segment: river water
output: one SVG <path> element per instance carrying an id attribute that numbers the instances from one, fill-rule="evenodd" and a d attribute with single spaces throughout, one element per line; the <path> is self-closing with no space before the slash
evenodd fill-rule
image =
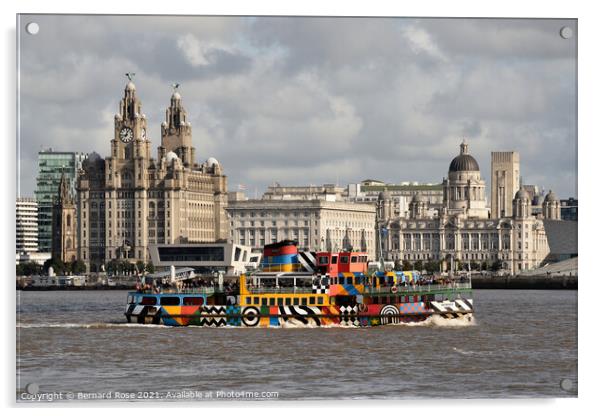
<path id="1" fill-rule="evenodd" d="M 474 290 L 475 321 L 462 323 L 437 318 L 426 323 L 368 328 L 337 328 L 289 329 L 169 327 L 126 324 L 123 314 L 127 292 L 117 291 L 85 291 L 17 292 L 17 400 L 104 400 L 100 395 L 111 400 L 234 400 L 242 398 L 269 399 L 353 399 L 568 397 L 577 396 L 577 291 Z"/>

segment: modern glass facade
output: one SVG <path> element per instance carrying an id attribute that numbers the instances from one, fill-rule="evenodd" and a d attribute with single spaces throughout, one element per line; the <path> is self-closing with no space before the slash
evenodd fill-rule
<path id="1" fill-rule="evenodd" d="M 45 252 L 51 252 L 52 232 L 52 210 L 53 198 L 57 196 L 61 176 L 63 172 L 70 182 L 72 195 L 75 195 L 75 191 L 77 172 L 81 167 L 81 163 L 85 160 L 87 154 L 71 152 L 57 152 L 50 149 L 38 152 L 38 172 L 35 196 L 38 203 L 38 251 Z"/>

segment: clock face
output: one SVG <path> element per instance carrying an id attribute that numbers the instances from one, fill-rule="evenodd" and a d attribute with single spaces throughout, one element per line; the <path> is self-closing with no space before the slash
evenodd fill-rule
<path id="1" fill-rule="evenodd" d="M 129 128 L 125 127 L 123 128 L 122 128 L 119 135 L 122 142 L 127 143 L 129 143 L 133 138 L 133 131 Z"/>
<path id="2" fill-rule="evenodd" d="M 146 140 L 146 130 L 144 127 L 141 132 L 141 136 L 143 140 Z"/>

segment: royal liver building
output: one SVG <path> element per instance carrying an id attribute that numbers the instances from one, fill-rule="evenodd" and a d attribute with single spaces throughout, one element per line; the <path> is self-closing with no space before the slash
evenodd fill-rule
<path id="1" fill-rule="evenodd" d="M 149 262 L 150 258 L 148 250 L 149 244 L 199 242 L 209 242 L 226 239 L 228 235 L 228 225 L 225 208 L 227 204 L 227 189 L 226 178 L 218 161 L 212 158 L 199 165 L 195 160 L 195 149 L 192 145 L 191 127 L 179 93 L 174 91 L 166 115 L 166 119 L 161 125 L 161 144 L 158 148 L 158 159 L 151 158 L 151 142 L 148 134 L 147 123 L 135 86 L 130 80 L 127 84 L 114 121 L 114 135 L 111 141 L 111 154 L 103 160 L 97 153 L 92 153 L 84 163 L 78 177 L 78 204 L 79 257 L 94 271 L 113 259 Z"/>

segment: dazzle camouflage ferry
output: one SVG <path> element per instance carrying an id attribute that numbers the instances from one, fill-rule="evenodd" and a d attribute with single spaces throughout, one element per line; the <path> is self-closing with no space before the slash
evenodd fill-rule
<path id="1" fill-rule="evenodd" d="M 300 327 L 345 326 L 364 327 L 424 321 L 434 315 L 449 319 L 461 319 L 472 320 L 473 312 L 472 288 L 469 281 L 436 279 L 407 271 L 379 271 L 368 274 L 367 252 L 298 252 L 294 240 L 265 245 L 261 271 L 241 274 L 234 285 L 173 287 L 169 284 L 129 292 L 125 313 L 128 322 L 174 326 L 247 327 Z"/>

